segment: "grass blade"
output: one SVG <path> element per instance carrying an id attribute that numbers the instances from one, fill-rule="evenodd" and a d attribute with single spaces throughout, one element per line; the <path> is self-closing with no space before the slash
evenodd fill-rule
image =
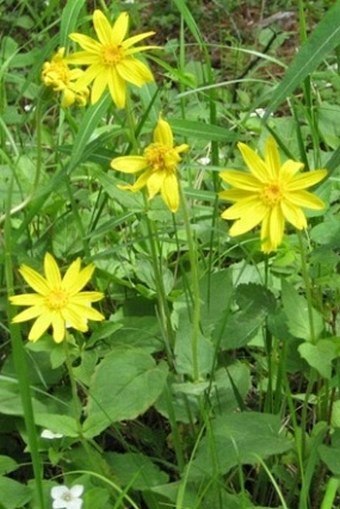
<path id="1" fill-rule="evenodd" d="M 302 47 L 288 68 L 283 79 L 275 91 L 274 97 L 266 112 L 267 118 L 303 81 L 322 61 L 326 55 L 340 44 L 340 0 L 338 0 L 334 6 L 329 10 Z"/>

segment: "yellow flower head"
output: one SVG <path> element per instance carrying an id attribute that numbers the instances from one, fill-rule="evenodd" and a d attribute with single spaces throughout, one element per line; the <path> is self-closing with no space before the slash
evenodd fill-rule
<path id="1" fill-rule="evenodd" d="M 91 307 L 91 303 L 103 299 L 103 293 L 94 291 L 81 291 L 91 278 L 95 268 L 93 264 L 81 269 L 81 258 L 76 259 L 70 266 L 62 279 L 57 263 L 51 254 L 47 253 L 44 260 L 45 278 L 28 266 L 22 264 L 19 271 L 29 286 L 33 288 L 36 293 L 28 293 L 10 297 L 10 301 L 14 306 L 31 306 L 14 317 L 12 322 L 17 323 L 29 320 L 36 319 L 30 331 L 28 339 L 34 342 L 38 340 L 51 324 L 53 329 L 53 337 L 56 343 L 62 342 L 65 336 L 65 330 L 68 326 L 85 333 L 88 329 L 87 320 L 101 321 L 105 317 L 99 312 Z"/>
<path id="2" fill-rule="evenodd" d="M 118 188 L 129 190 L 135 193 L 146 185 L 148 191 L 149 199 L 152 199 L 159 191 L 165 203 L 172 212 L 176 212 L 179 205 L 179 195 L 177 175 L 177 166 L 181 159 L 180 154 L 188 150 L 188 145 L 182 144 L 178 146 L 174 146 L 173 135 L 170 125 L 160 117 L 153 135 L 153 143 L 147 146 L 142 156 L 129 156 L 117 157 L 111 161 L 111 167 L 116 170 L 126 173 L 136 173 L 140 171 L 145 170 L 133 185 L 119 185 Z"/>
<path id="3" fill-rule="evenodd" d="M 153 80 L 153 75 L 146 65 L 133 56 L 137 53 L 154 48 L 156 46 L 144 46 L 134 47 L 135 44 L 149 36 L 155 32 L 147 32 L 124 39 L 128 31 L 129 15 L 123 11 L 112 26 L 109 21 L 100 10 L 95 10 L 93 16 L 94 27 L 98 40 L 79 33 L 70 33 L 70 38 L 81 46 L 84 50 L 69 56 L 68 61 L 75 64 L 88 66 L 83 76 L 78 83 L 79 87 L 87 86 L 93 81 L 91 97 L 91 103 L 97 103 L 104 91 L 108 87 L 113 100 L 117 107 L 124 108 L 126 101 L 126 81 L 140 87 L 146 83 Z"/>
<path id="4" fill-rule="evenodd" d="M 79 69 L 70 70 L 64 57 L 65 49 L 61 47 L 56 54 L 52 58 L 51 62 L 44 62 L 41 78 L 45 85 L 53 87 L 53 91 L 62 92 L 63 94 L 62 103 L 62 107 L 67 107 L 76 102 L 81 106 L 85 106 L 90 92 L 86 86 L 75 88 L 75 82 L 83 75 L 83 71 Z"/>
<path id="5" fill-rule="evenodd" d="M 286 220 L 299 230 L 306 228 L 307 222 L 302 208 L 320 210 L 324 208 L 324 203 L 320 198 L 305 190 L 323 179 L 328 174 L 324 168 L 306 173 L 300 173 L 304 165 L 299 162 L 288 160 L 281 165 L 277 144 L 273 138 L 269 137 L 266 143 L 264 161 L 252 149 L 245 144 L 239 142 L 238 147 L 246 164 L 250 170 L 250 174 L 241 171 L 229 170 L 220 173 L 221 178 L 235 189 L 224 190 L 220 194 L 221 198 L 235 203 L 222 213 L 222 219 L 236 220 L 229 231 L 231 236 L 236 236 L 247 232 L 261 223 L 261 248 L 263 252 L 268 253 L 276 250 L 282 241 Z"/>

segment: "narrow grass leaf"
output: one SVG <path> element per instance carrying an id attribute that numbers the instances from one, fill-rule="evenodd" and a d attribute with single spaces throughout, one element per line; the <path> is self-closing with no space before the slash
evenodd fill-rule
<path id="1" fill-rule="evenodd" d="M 80 161 L 87 145 L 93 132 L 111 104 L 110 98 L 107 94 L 102 100 L 88 108 L 81 123 L 77 134 L 74 141 L 74 144 L 69 163 L 67 167 L 67 173 L 70 174 Z"/>
<path id="2" fill-rule="evenodd" d="M 283 79 L 275 91 L 273 99 L 266 111 L 266 118 L 298 87 L 309 74 L 316 69 L 329 52 L 336 48 L 340 43 L 340 1 L 338 0 L 334 6 L 328 11 L 309 37 L 289 66 Z"/>
<path id="3" fill-rule="evenodd" d="M 175 134 L 180 135 L 189 139 L 197 138 L 202 139 L 208 141 L 217 141 L 227 143 L 225 142 L 236 140 L 237 134 L 229 131 L 229 130 L 221 127 L 210 124 L 206 124 L 201 122 L 179 119 L 172 119 L 170 122 L 173 130 Z"/>
<path id="4" fill-rule="evenodd" d="M 68 35 L 73 32 L 76 26 L 79 14 L 81 9 L 85 3 L 85 0 L 69 0 L 66 4 L 61 17 L 60 36 L 60 47 L 68 47 Z"/>

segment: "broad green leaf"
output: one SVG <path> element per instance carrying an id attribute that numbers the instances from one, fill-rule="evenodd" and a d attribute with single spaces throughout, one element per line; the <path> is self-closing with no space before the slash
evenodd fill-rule
<path id="1" fill-rule="evenodd" d="M 221 341 L 221 346 L 225 349 L 234 349 L 239 348 L 245 345 L 254 338 L 269 312 L 273 311 L 275 307 L 275 300 L 273 294 L 267 289 L 261 285 L 253 283 L 241 284 L 237 287 L 235 295 L 237 304 L 239 308 L 236 312 L 230 313 L 217 324 L 214 336 L 215 341 Z"/>
<path id="2" fill-rule="evenodd" d="M 283 308 L 287 318 L 289 332 L 294 336 L 308 341 L 312 340 L 311 328 L 309 323 L 308 306 L 306 299 L 301 294 L 300 296 L 294 287 L 284 280 L 282 280 L 282 296 Z M 312 313 L 314 330 L 314 339 L 318 338 L 322 332 L 324 327 L 322 318 L 318 312 L 314 309 L 312 309 Z"/>
<path id="3" fill-rule="evenodd" d="M 175 134 L 188 138 L 189 144 L 191 139 L 202 139 L 206 141 L 219 141 L 225 143 L 236 139 L 237 135 L 229 130 L 222 127 L 206 123 L 188 120 L 178 119 L 171 119 L 170 122 L 172 128 Z"/>
<path id="4" fill-rule="evenodd" d="M 252 465 L 258 462 L 257 456 L 263 459 L 276 454 L 281 454 L 292 447 L 292 442 L 281 434 L 281 423 L 280 416 L 255 412 L 244 412 L 240 413 L 220 415 L 212 423 L 210 436 L 205 436 L 198 448 L 197 454 L 188 470 L 189 479 L 201 479 L 214 476 L 218 473 L 225 474 L 233 467 L 245 464 Z"/>
<path id="5" fill-rule="evenodd" d="M 324 221 L 324 222 L 319 224 L 312 228 L 310 235 L 311 239 L 319 244 L 323 245 L 327 245 L 334 248 L 337 248 L 339 244 L 340 232 L 340 222 L 335 216 L 331 216 Z"/>
<path id="6" fill-rule="evenodd" d="M 10 478 L 4 477 L 0 477 L 0 505 L 1 509 L 20 509 L 24 507 L 27 502 L 31 499 L 31 490 L 26 486 Z"/>
<path id="7" fill-rule="evenodd" d="M 17 469 L 19 466 L 15 460 L 8 456 L 2 455 L 0 455 L 0 475 L 3 475 L 13 471 Z"/>
<path id="8" fill-rule="evenodd" d="M 149 457 L 140 453 L 133 453 L 129 452 L 124 454 L 118 453 L 109 453 L 105 455 L 105 458 L 114 471 L 120 486 L 128 486 L 133 489 L 138 490 L 147 490 L 154 486 L 160 485 L 166 483 L 168 480 L 168 476 L 165 472 L 161 471 L 159 467 L 153 463 Z"/>
<path id="9" fill-rule="evenodd" d="M 134 419 L 143 413 L 152 406 L 162 391 L 167 377 L 167 366 L 163 363 L 157 365 L 152 357 L 141 349 L 121 349 L 117 348 L 108 354 L 98 366 L 93 376 L 89 391 L 90 395 L 87 408 L 88 416 L 83 425 L 84 436 L 88 438 L 95 436 L 111 424 L 119 421 Z"/>
<path id="10" fill-rule="evenodd" d="M 85 3 L 85 0 L 68 0 L 64 9 L 62 13 L 60 27 L 60 40 L 59 47 L 67 47 L 69 42 L 68 35 L 73 32 L 77 24 L 78 17 L 81 9 Z"/>
<path id="11" fill-rule="evenodd" d="M 230 270 L 225 269 L 214 273 L 205 275 L 200 282 L 200 291 L 202 304 L 201 309 L 201 321 L 205 332 L 214 330 L 218 322 L 223 316 L 229 308 L 233 295 L 234 289 L 232 281 L 232 274 Z"/>
<path id="12" fill-rule="evenodd" d="M 288 68 L 281 82 L 274 92 L 274 97 L 269 106 L 266 112 L 266 118 L 296 89 L 311 72 L 315 70 L 325 57 L 340 44 L 340 1 L 338 0 L 334 6 L 325 14 L 320 22 L 310 35 L 297 54 Z"/>
<path id="13" fill-rule="evenodd" d="M 330 446 L 322 445 L 318 448 L 319 455 L 321 459 L 326 465 L 331 472 L 335 475 L 340 476 L 340 447 L 339 443 L 337 447 L 333 446 L 335 445 Z"/>
<path id="14" fill-rule="evenodd" d="M 188 312 L 186 300 L 181 299 L 175 303 L 176 316 L 178 321 L 176 335 L 175 353 L 176 361 L 176 369 L 178 373 L 186 374 L 192 377 L 194 376 L 193 369 L 193 325 Z M 210 339 L 199 331 L 198 330 L 197 339 L 197 357 L 199 374 L 204 378 L 211 371 L 214 357 L 214 347 Z"/>
<path id="15" fill-rule="evenodd" d="M 330 379 L 332 374 L 332 361 L 338 356 L 337 352 L 337 348 L 335 344 L 331 340 L 323 339 L 325 340 L 320 340 L 314 345 L 308 342 L 302 343 L 298 348 L 300 354 L 307 362 L 311 367 L 316 369 L 321 376 L 327 379 Z"/>
<path id="16" fill-rule="evenodd" d="M 69 437 L 75 437 L 79 436 L 79 429 L 76 421 L 74 418 L 67 415 L 61 415 L 49 413 L 37 413 L 35 416 L 35 423 L 55 433 L 59 433 L 63 435 Z"/>

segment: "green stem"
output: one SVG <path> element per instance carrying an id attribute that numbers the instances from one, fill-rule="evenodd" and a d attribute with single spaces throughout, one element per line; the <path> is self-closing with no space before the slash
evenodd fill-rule
<path id="1" fill-rule="evenodd" d="M 302 233 L 298 230 L 297 232 L 299 243 L 301 259 L 301 267 L 302 277 L 304 282 L 307 302 L 310 333 L 311 342 L 315 345 L 316 340 L 313 314 L 312 297 L 312 290 L 310 280 L 308 273 L 306 254 L 303 239 Z"/>
<path id="2" fill-rule="evenodd" d="M 199 380 L 199 372 L 198 349 L 200 330 L 201 308 L 201 303 L 199 281 L 198 259 L 197 254 L 197 247 L 195 243 L 190 221 L 190 217 L 186 198 L 179 180 L 179 189 L 186 233 L 191 271 L 192 293 L 192 303 L 193 307 L 192 320 L 192 332 L 191 339 L 192 355 L 193 377 L 194 382 Z"/>
<path id="3" fill-rule="evenodd" d="M 45 507 L 42 483 L 42 478 L 43 474 L 37 438 L 32 399 L 27 362 L 26 352 L 23 344 L 19 326 L 11 323 L 13 316 L 13 308 L 8 304 L 8 316 L 10 324 L 9 326 L 14 364 L 17 375 L 20 393 L 23 409 L 24 419 L 27 432 L 29 449 L 32 461 L 38 503 L 40 509 L 44 509 Z M 8 191 L 8 200 L 6 209 L 5 232 L 5 269 L 7 293 L 8 296 L 13 295 L 13 271 L 11 254 L 12 252 L 12 240 L 10 220 L 10 201 L 12 190 L 12 179 Z"/>
<path id="4" fill-rule="evenodd" d="M 154 273 L 155 283 L 158 302 L 158 306 L 163 327 L 163 329 L 166 333 L 164 336 L 166 349 L 169 362 L 173 365 L 174 364 L 172 350 L 175 344 L 175 336 L 171 322 L 171 315 L 163 280 L 161 267 L 162 259 L 159 248 L 158 235 L 153 222 L 149 217 L 148 212 L 148 201 L 146 195 L 143 194 L 145 202 L 145 208 L 146 212 L 145 215 L 149 243 Z"/>

